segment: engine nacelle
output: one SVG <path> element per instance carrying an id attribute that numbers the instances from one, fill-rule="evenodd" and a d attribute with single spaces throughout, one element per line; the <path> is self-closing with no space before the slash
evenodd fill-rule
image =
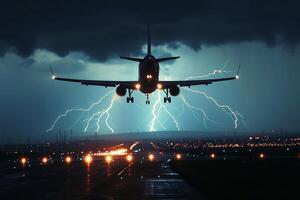
<path id="1" fill-rule="evenodd" d="M 121 96 L 125 96 L 126 94 L 126 88 L 125 87 L 120 85 L 120 86 L 117 87 L 116 90 L 117 95 Z"/>
<path id="2" fill-rule="evenodd" d="M 180 91 L 179 87 L 178 86 L 175 86 L 171 87 L 169 91 L 170 93 L 170 95 L 175 96 L 179 95 Z"/>

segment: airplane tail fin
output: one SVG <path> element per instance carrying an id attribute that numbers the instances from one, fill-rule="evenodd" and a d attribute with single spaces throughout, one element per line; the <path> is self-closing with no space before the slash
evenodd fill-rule
<path id="1" fill-rule="evenodd" d="M 175 56 L 177 57 L 170 57 L 160 58 L 156 59 L 157 62 L 161 62 L 169 60 L 177 59 L 181 57 L 179 56 Z"/>
<path id="2" fill-rule="evenodd" d="M 120 58 L 123 59 L 129 60 L 137 62 L 141 62 L 143 59 L 142 58 L 138 58 L 126 57 L 121 56 Z"/>

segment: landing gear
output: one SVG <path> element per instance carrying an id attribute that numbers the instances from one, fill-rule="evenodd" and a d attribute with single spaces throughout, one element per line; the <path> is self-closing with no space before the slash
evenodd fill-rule
<path id="1" fill-rule="evenodd" d="M 171 97 L 164 97 L 164 103 L 168 103 L 166 102 L 171 103 Z"/>
<path id="2" fill-rule="evenodd" d="M 128 96 L 127 99 L 127 103 L 131 103 L 129 102 L 134 103 L 134 99 L 135 98 L 131 97 L 132 92 L 133 94 L 133 89 L 128 89 L 129 98 Z"/>
<path id="3" fill-rule="evenodd" d="M 171 103 L 171 97 L 169 97 L 169 89 L 165 89 L 163 90 L 166 95 L 166 97 L 164 97 L 164 103 L 168 103 L 166 102 Z"/>
<path id="4" fill-rule="evenodd" d="M 150 104 L 149 95 L 147 92 L 146 97 L 147 97 L 146 104 Z"/>

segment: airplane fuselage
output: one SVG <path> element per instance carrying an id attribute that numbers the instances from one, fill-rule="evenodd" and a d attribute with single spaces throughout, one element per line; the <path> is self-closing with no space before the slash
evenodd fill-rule
<path id="1" fill-rule="evenodd" d="M 149 94 L 153 92 L 157 89 L 157 85 L 159 80 L 159 64 L 156 60 L 154 56 L 150 55 L 146 55 L 144 59 L 140 62 L 139 67 L 139 76 L 138 81 L 139 79 L 140 86 L 139 90 L 144 93 L 147 94 Z"/>

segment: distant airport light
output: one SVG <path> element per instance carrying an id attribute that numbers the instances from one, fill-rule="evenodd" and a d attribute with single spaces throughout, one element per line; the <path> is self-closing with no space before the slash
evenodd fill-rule
<path id="1" fill-rule="evenodd" d="M 237 75 L 234 77 L 237 79 L 239 79 L 239 76 Z"/>
<path id="2" fill-rule="evenodd" d="M 176 154 L 176 159 L 179 160 L 182 158 L 181 154 Z"/>
<path id="3" fill-rule="evenodd" d="M 153 154 L 149 154 L 148 159 L 151 161 L 155 160 L 154 159 L 154 155 Z"/>
<path id="4" fill-rule="evenodd" d="M 52 78 L 53 80 L 56 79 L 56 76 L 53 75 Z"/>
<path id="5" fill-rule="evenodd" d="M 260 153 L 259 158 L 261 159 L 265 158 L 265 155 L 262 153 Z"/>
<path id="6" fill-rule="evenodd" d="M 162 84 L 160 83 L 157 84 L 157 89 L 159 89 L 159 90 L 163 88 Z"/>
<path id="7" fill-rule="evenodd" d="M 131 155 L 127 155 L 126 158 L 127 161 L 130 162 L 133 160 L 133 156 Z"/>
<path id="8" fill-rule="evenodd" d="M 89 155 L 86 155 L 84 159 L 85 163 L 89 165 L 92 161 L 93 160 L 92 156 L 88 154 Z"/>
<path id="9" fill-rule="evenodd" d="M 68 163 L 68 164 L 72 162 L 72 158 L 70 156 L 66 156 L 65 158 L 65 162 Z"/>
<path id="10" fill-rule="evenodd" d="M 27 161 L 28 160 L 24 157 L 20 159 L 21 164 L 24 165 L 25 165 Z"/>
<path id="11" fill-rule="evenodd" d="M 213 152 L 210 156 L 213 160 L 216 156 Z"/>
<path id="12" fill-rule="evenodd" d="M 42 163 L 45 164 L 49 163 L 48 162 L 48 158 L 47 157 L 43 157 L 42 159 Z"/>
<path id="13" fill-rule="evenodd" d="M 139 90 L 141 88 L 141 84 L 137 83 L 135 86 L 136 90 Z"/>
<path id="14" fill-rule="evenodd" d="M 105 159 L 107 163 L 111 163 L 112 161 L 112 156 L 109 155 L 105 157 Z"/>

